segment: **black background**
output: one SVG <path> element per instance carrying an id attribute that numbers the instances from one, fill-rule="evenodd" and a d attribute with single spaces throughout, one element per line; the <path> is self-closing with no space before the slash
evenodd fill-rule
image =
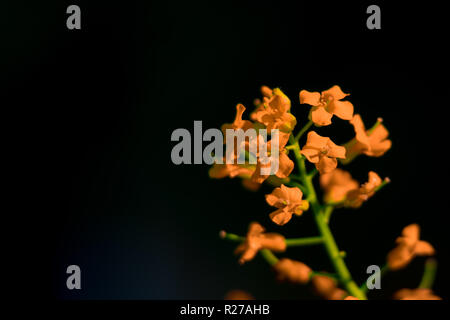
<path id="1" fill-rule="evenodd" d="M 351 94 L 350 99 L 369 127 L 380 115 L 389 131 L 394 146 L 382 159 L 359 157 L 350 167 L 354 177 L 364 182 L 370 169 L 391 178 L 392 183 L 357 211 L 339 210 L 332 217 L 331 226 L 340 247 L 348 253 L 347 262 L 357 282 L 363 282 L 367 265 L 381 264 L 403 227 L 415 221 L 422 226 L 422 238 L 435 245 L 439 265 L 435 292 L 448 298 L 448 248 L 444 218 L 447 213 L 445 191 L 438 183 L 448 173 L 446 147 L 438 141 L 445 133 L 445 90 L 439 76 L 443 71 L 443 50 L 436 7 L 420 8 L 407 4 L 396 7 L 378 1 L 382 11 L 382 30 L 367 30 L 365 10 L 370 3 L 297 2 L 293 4 L 260 1 L 256 3 L 228 2 L 59 2 L 54 4 L 17 4 L 1 11 L 5 16 L 5 47 L 2 53 L 2 100 L 14 123 L 10 141 L 27 155 L 17 158 L 25 177 L 18 179 L 19 204 L 31 205 L 31 209 L 17 209 L 21 230 L 31 227 L 37 235 L 25 232 L 19 238 L 28 240 L 17 255 L 28 261 L 41 261 L 47 268 L 51 297 L 67 299 L 221 299 L 229 289 L 245 289 L 259 299 L 312 298 L 308 289 L 278 284 L 265 262 L 258 258 L 241 268 L 232 253 L 234 245 L 218 239 L 219 229 L 245 235 L 249 221 L 259 221 L 269 229 L 292 237 L 317 235 L 312 219 L 307 213 L 281 229 L 267 218 L 272 209 L 264 202 L 264 194 L 272 191 L 268 186 L 256 193 L 245 191 L 237 180 L 209 180 L 207 165 L 173 165 L 170 158 L 172 130 L 184 127 L 193 132 L 193 120 L 203 120 L 203 128 L 216 128 L 234 118 L 236 102 L 244 103 L 250 111 L 261 86 L 280 87 L 291 99 L 300 127 L 306 120 L 308 107 L 298 104 L 298 92 L 302 89 L 319 92 L 336 84 Z M 372 298 L 387 298 L 398 288 L 418 286 L 424 259 L 416 259 L 406 270 L 386 276 L 382 292 L 371 293 Z M 321 247 L 290 250 L 285 255 L 305 262 L 320 270 L 331 268 Z M 82 291 L 68 291 L 65 287 L 65 267 L 75 263 L 82 268 Z M 82 30 L 67 30 L 65 9 L 71 4 L 81 5 Z M 344 121 L 335 120 L 336 125 L 319 131 L 335 136 L 335 142 L 344 143 L 353 133 Z M 18 260 L 11 259 L 10 266 L 14 269 Z"/>

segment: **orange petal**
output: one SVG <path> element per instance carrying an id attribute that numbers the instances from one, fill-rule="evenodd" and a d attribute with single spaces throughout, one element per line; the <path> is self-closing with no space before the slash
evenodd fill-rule
<path id="1" fill-rule="evenodd" d="M 316 294 L 323 298 L 327 299 L 333 292 L 336 288 L 336 284 L 334 280 L 329 277 L 320 275 L 314 275 L 311 280 L 313 289 Z"/>
<path id="2" fill-rule="evenodd" d="M 287 281 L 300 284 L 305 284 L 309 282 L 310 274 L 312 271 L 307 265 L 301 262 L 285 258 L 281 258 L 273 267 L 277 274 L 277 279 L 281 281 Z"/>
<path id="3" fill-rule="evenodd" d="M 266 233 L 260 241 L 261 244 L 263 248 L 268 249 L 275 252 L 283 252 L 285 251 L 287 246 L 285 240 L 285 239 L 282 235 L 275 233 Z"/>
<path id="4" fill-rule="evenodd" d="M 284 206 L 280 204 L 280 198 L 273 194 L 269 194 L 265 196 L 266 198 L 266 202 L 271 206 L 279 208 Z"/>
<path id="5" fill-rule="evenodd" d="M 413 255 L 406 245 L 400 244 L 389 252 L 387 256 L 387 263 L 390 269 L 393 270 L 398 270 L 403 268 L 407 265 L 409 264 L 413 257 Z"/>
<path id="6" fill-rule="evenodd" d="M 326 156 L 322 156 L 319 161 L 316 165 L 317 170 L 321 173 L 320 174 L 328 173 L 336 169 L 337 165 L 337 161 L 335 158 L 331 158 Z"/>
<path id="7" fill-rule="evenodd" d="M 245 251 L 242 254 L 240 260 L 239 258 L 239 263 L 243 264 L 244 263 L 251 260 L 255 257 L 258 252 L 258 250 L 254 248 L 247 247 Z"/>
<path id="8" fill-rule="evenodd" d="M 379 157 L 383 155 L 390 149 L 392 145 L 392 141 L 388 139 L 378 143 L 372 143 L 370 150 L 364 152 L 366 155 L 374 157 Z"/>
<path id="9" fill-rule="evenodd" d="M 309 148 L 305 147 L 301 150 L 301 154 L 302 154 L 312 163 L 318 163 L 319 161 L 319 152 L 318 150 L 314 148 Z"/>
<path id="10" fill-rule="evenodd" d="M 330 147 L 330 148 L 327 153 L 328 156 L 334 158 L 340 158 L 345 159 L 346 157 L 346 151 L 345 147 L 336 145 L 330 140 L 328 144 Z"/>
<path id="11" fill-rule="evenodd" d="M 285 112 L 289 111 L 291 106 L 291 102 L 289 98 L 278 88 L 276 88 L 273 90 L 273 94 L 279 98 L 280 98 L 279 104 L 280 102 L 280 104 L 278 109 L 283 112 Z"/>
<path id="12" fill-rule="evenodd" d="M 288 222 L 289 222 L 292 217 L 293 212 L 288 212 L 282 209 L 278 209 L 270 214 L 269 216 L 271 220 L 275 223 L 279 225 L 284 225 Z"/>
<path id="13" fill-rule="evenodd" d="M 430 256 L 435 254 L 435 250 L 433 246 L 429 243 L 425 241 L 418 241 L 414 248 L 414 252 L 416 255 L 423 256 Z"/>
<path id="14" fill-rule="evenodd" d="M 317 126 L 326 126 L 332 124 L 331 119 L 333 115 L 333 114 L 326 111 L 324 107 L 320 106 L 318 107 L 313 107 L 310 112 L 310 117 L 312 122 Z"/>
<path id="15" fill-rule="evenodd" d="M 283 152 L 279 154 L 279 168 L 276 174 L 277 177 L 282 178 L 282 179 L 287 177 L 290 175 L 294 168 L 294 162 Z"/>
<path id="16" fill-rule="evenodd" d="M 412 239 L 416 242 L 419 238 L 420 234 L 420 226 L 417 224 L 411 224 L 407 226 L 402 230 L 402 236 L 408 238 Z"/>
<path id="17" fill-rule="evenodd" d="M 322 91 L 322 96 L 326 99 L 324 100 L 328 100 L 330 96 L 334 98 L 334 100 L 340 100 L 344 98 L 350 94 L 348 94 L 344 93 L 338 85 L 335 85 L 329 89 L 328 90 Z"/>
<path id="18" fill-rule="evenodd" d="M 264 96 L 269 98 L 271 97 L 273 93 L 272 89 L 270 89 L 270 88 L 266 86 L 262 86 L 260 90 L 263 95 Z"/>
<path id="19" fill-rule="evenodd" d="M 328 137 L 323 137 L 319 135 L 315 132 L 314 131 L 310 131 L 307 136 L 307 139 L 306 146 L 316 148 L 320 150 L 326 146 L 330 140 Z"/>
<path id="20" fill-rule="evenodd" d="M 372 142 L 379 141 L 381 141 L 387 138 L 389 134 L 389 132 L 384 125 L 380 123 L 381 124 L 378 124 L 374 130 L 370 133 L 369 138 Z"/>
<path id="21" fill-rule="evenodd" d="M 257 222 L 253 222 L 249 225 L 249 229 L 247 235 L 249 236 L 253 236 L 258 235 L 264 232 L 265 230 L 263 226 L 262 226 Z"/>
<path id="22" fill-rule="evenodd" d="M 356 140 L 361 143 L 368 149 L 370 148 L 370 142 L 368 137 L 366 133 L 365 127 L 360 115 L 356 113 L 350 121 L 354 128 L 355 134 L 356 132 Z"/>
<path id="23" fill-rule="evenodd" d="M 319 92 L 310 92 L 306 90 L 301 90 L 299 94 L 300 103 L 303 104 L 308 104 L 314 106 L 315 106 L 319 105 L 321 96 Z"/>
<path id="24" fill-rule="evenodd" d="M 288 200 L 292 203 L 296 203 L 300 204 L 302 199 L 303 194 L 302 191 L 298 188 L 296 187 L 292 187 L 294 188 L 288 188 L 287 200 Z"/>
<path id="25" fill-rule="evenodd" d="M 227 165 L 223 164 L 219 164 L 215 163 L 209 170 L 209 175 L 211 178 L 220 179 L 228 176 L 229 175 L 229 171 Z"/>
<path id="26" fill-rule="evenodd" d="M 253 181 L 249 179 L 242 179 L 242 186 L 246 189 L 250 191 L 256 191 L 260 189 L 261 185 L 262 184 Z"/>
<path id="27" fill-rule="evenodd" d="M 237 289 L 235 289 L 230 291 L 229 291 L 224 298 L 224 300 L 254 300 L 254 297 L 249 293 L 245 291 Z"/>
<path id="28" fill-rule="evenodd" d="M 344 120 L 351 120 L 353 116 L 354 108 L 352 103 L 348 101 L 341 101 L 333 100 L 329 105 L 329 109 L 331 113 Z"/>

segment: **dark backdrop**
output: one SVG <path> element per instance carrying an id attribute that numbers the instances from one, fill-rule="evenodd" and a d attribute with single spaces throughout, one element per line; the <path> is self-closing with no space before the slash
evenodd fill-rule
<path id="1" fill-rule="evenodd" d="M 233 120 L 236 102 L 244 103 L 250 110 L 261 85 L 279 87 L 292 99 L 294 113 L 302 125 L 309 107 L 297 104 L 300 89 L 319 91 L 338 83 L 343 88 L 369 127 L 381 115 L 390 132 L 394 147 L 380 159 L 360 157 L 351 165 L 352 175 L 364 182 L 370 169 L 390 178 L 393 182 L 357 211 L 337 210 L 330 224 L 340 247 L 348 253 L 347 264 L 359 282 L 366 278 L 365 270 L 368 265 L 381 264 L 403 227 L 417 221 L 422 227 L 422 236 L 436 247 L 439 267 L 435 288 L 438 294 L 447 297 L 448 264 L 443 205 L 445 190 L 427 178 L 446 175 L 446 156 L 440 156 L 439 126 L 445 119 L 437 109 L 445 97 L 434 76 L 441 71 L 438 51 L 419 14 L 412 16 L 408 6 L 394 7 L 382 2 L 382 30 L 368 31 L 365 26 L 367 4 L 330 4 L 322 1 L 298 2 L 294 5 L 262 1 L 244 4 L 237 1 L 199 3 L 195 2 L 99 3 L 75 1 L 82 9 L 82 29 L 69 31 L 65 27 L 67 0 L 54 4 L 17 4 L 9 10 L 6 51 L 2 53 L 7 84 L 1 89 L 5 99 L 22 118 L 17 130 L 32 128 L 26 137 L 31 146 L 24 165 L 39 177 L 21 185 L 37 196 L 33 210 L 19 213 L 21 220 L 43 223 L 34 240 L 49 240 L 37 251 L 26 246 L 20 255 L 39 260 L 44 251 L 49 253 L 51 296 L 59 298 L 179 299 L 190 298 L 221 299 L 228 290 L 237 288 L 249 291 L 257 298 L 292 298 L 311 297 L 307 289 L 277 284 L 267 265 L 259 257 L 241 268 L 232 252 L 235 246 L 218 239 L 219 229 L 244 234 L 250 221 L 258 220 L 270 230 L 292 236 L 317 234 L 308 212 L 281 229 L 267 219 L 271 210 L 263 196 L 272 190 L 267 187 L 256 193 L 243 190 L 238 180 L 209 180 L 207 165 L 173 165 L 170 158 L 172 130 L 184 127 L 193 132 L 193 120 L 202 120 L 204 129 L 216 127 Z M 423 260 L 418 258 L 407 270 L 388 276 L 383 282 L 383 293 L 372 293 L 373 298 L 389 296 L 396 288 L 416 286 L 420 280 Z M 330 268 L 322 248 L 292 249 L 287 255 L 322 269 Z M 65 290 L 65 267 L 75 263 L 82 268 L 82 291 Z M 344 143 L 352 134 L 351 127 L 336 119 L 337 126 L 321 131 L 338 133 L 337 143 Z M 22 202 L 32 202 L 25 195 Z"/>

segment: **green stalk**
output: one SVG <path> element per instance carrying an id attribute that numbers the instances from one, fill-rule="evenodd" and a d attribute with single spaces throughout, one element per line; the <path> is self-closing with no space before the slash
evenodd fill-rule
<path id="1" fill-rule="evenodd" d="M 425 288 L 429 289 L 433 286 L 435 278 L 437 267 L 437 263 L 435 259 L 434 258 L 430 258 L 426 260 L 425 265 L 423 276 L 421 281 L 419 285 L 419 288 Z"/>
<path id="2" fill-rule="evenodd" d="M 318 244 L 322 244 L 324 240 L 323 239 L 322 237 L 309 237 L 307 238 L 298 238 L 286 239 L 285 242 L 287 246 L 306 246 Z"/>
<path id="3" fill-rule="evenodd" d="M 313 123 L 311 120 L 300 130 L 300 131 L 295 137 L 295 142 L 298 142 L 299 140 L 306 131 L 310 128 Z"/>
<path id="4" fill-rule="evenodd" d="M 365 293 L 360 290 L 360 289 L 353 280 L 349 271 L 344 261 L 330 229 L 325 220 L 323 210 L 317 199 L 317 198 L 311 177 L 307 174 L 305 162 L 303 155 L 300 152 L 300 148 L 298 142 L 295 143 L 294 153 L 302 178 L 304 181 L 303 185 L 308 189 L 308 199 L 311 205 L 316 223 L 320 233 L 324 241 L 324 246 L 334 268 L 339 277 L 340 282 L 342 283 L 349 294 L 359 299 L 363 300 L 367 300 Z"/>
<path id="5" fill-rule="evenodd" d="M 266 249 L 262 249 L 261 251 L 260 249 L 260 253 L 267 262 L 272 266 L 276 264 L 279 260 L 270 250 Z"/>

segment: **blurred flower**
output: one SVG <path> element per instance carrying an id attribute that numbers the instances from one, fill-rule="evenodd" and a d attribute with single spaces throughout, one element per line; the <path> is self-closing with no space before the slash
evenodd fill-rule
<path id="1" fill-rule="evenodd" d="M 309 282 L 310 278 L 310 274 L 312 270 L 305 264 L 301 262 L 292 260 L 291 259 L 283 258 L 278 261 L 273 267 L 277 274 L 277 279 L 280 281 L 286 281 L 299 284 L 305 284 Z"/>
<path id="2" fill-rule="evenodd" d="M 431 289 L 424 288 L 408 289 L 405 288 L 400 290 L 395 293 L 394 292 L 393 298 L 397 300 L 443 300 L 439 296 L 435 295 Z"/>
<path id="3" fill-rule="evenodd" d="M 243 290 L 235 289 L 233 290 L 231 290 L 225 295 L 224 300 L 254 300 L 254 297 L 249 293 Z"/>
<path id="4" fill-rule="evenodd" d="M 221 164 L 215 163 L 209 170 L 209 177 L 219 179 L 227 177 L 233 178 L 237 176 L 248 179 L 252 176 L 254 172 L 256 167 L 255 165 L 237 164 Z"/>
<path id="5" fill-rule="evenodd" d="M 382 119 L 378 117 L 377 123 L 370 129 L 366 131 L 364 124 L 359 114 L 355 114 L 350 122 L 353 126 L 356 134 L 355 138 L 350 141 L 345 145 L 347 152 L 347 159 L 343 160 L 343 164 L 349 162 L 362 153 L 368 156 L 377 157 L 381 156 L 390 149 L 392 144 L 391 140 L 387 139 L 389 133 L 382 123 Z"/>
<path id="6" fill-rule="evenodd" d="M 303 194 L 301 190 L 295 187 L 291 188 L 287 187 L 283 184 L 279 188 L 275 188 L 271 194 L 266 195 L 266 202 L 271 206 L 278 208 L 278 209 L 270 214 L 270 217 L 273 222 L 279 225 L 284 225 L 291 219 L 293 214 L 300 215 L 304 212 L 303 211 L 308 209 L 309 205 L 307 201 L 302 199 Z"/>
<path id="7" fill-rule="evenodd" d="M 373 171 L 368 172 L 368 181 L 359 188 L 348 192 L 346 198 L 344 205 L 347 207 L 358 208 L 366 201 L 375 194 L 376 190 L 383 182 L 379 175 Z M 385 181 L 389 181 L 389 179 L 385 177 Z"/>
<path id="8" fill-rule="evenodd" d="M 260 122 L 266 126 L 268 133 L 270 133 L 272 129 L 278 129 L 283 132 L 288 133 L 292 131 L 297 122 L 295 117 L 289 112 L 291 105 L 289 98 L 278 88 L 271 90 L 270 88 L 263 86 L 261 90 L 264 96 L 264 100 L 251 115 L 252 120 Z"/>
<path id="9" fill-rule="evenodd" d="M 344 300 L 361 300 L 357 298 L 349 295 L 350 296 L 345 297 Z"/>
<path id="10" fill-rule="evenodd" d="M 324 198 L 325 202 L 339 202 L 345 200 L 348 192 L 352 190 L 358 189 L 359 185 L 357 181 L 352 178 L 350 173 L 341 169 L 337 168 L 331 172 L 320 176 L 320 184 L 323 189 L 325 193 Z"/>
<path id="11" fill-rule="evenodd" d="M 242 182 L 242 186 L 246 189 L 250 191 L 256 191 L 260 189 L 261 185 L 260 183 L 254 182 L 252 180 L 248 179 L 243 179 Z"/>
<path id="12" fill-rule="evenodd" d="M 306 145 L 302 148 L 301 152 L 310 162 L 315 164 L 316 167 L 321 174 L 328 173 L 334 170 L 337 166 L 337 162 L 336 158 L 345 158 L 345 148 L 337 145 L 332 142 L 330 138 L 319 136 L 315 131 L 311 131 L 308 133 Z"/>
<path id="13" fill-rule="evenodd" d="M 350 94 L 343 93 L 339 86 L 335 85 L 329 89 L 321 92 L 323 93 L 315 92 L 310 92 L 306 90 L 301 90 L 299 96 L 301 104 L 308 104 L 312 106 L 310 113 L 310 120 L 317 126 L 323 126 L 330 125 L 332 116 L 334 115 L 344 120 L 350 120 L 352 117 L 354 108 L 351 102 L 347 101 L 339 101 Z"/>
<path id="14" fill-rule="evenodd" d="M 285 251 L 286 247 L 285 239 L 282 235 L 275 233 L 264 233 L 265 229 L 257 222 L 252 222 L 249 227 L 248 234 L 247 232 L 246 240 L 235 249 L 235 254 L 241 254 L 239 261 L 242 264 L 253 259 L 260 249 L 268 249 L 272 251 L 279 252 Z"/>
<path id="15" fill-rule="evenodd" d="M 311 280 L 312 287 L 315 293 L 320 297 L 324 299 L 331 300 L 343 300 L 345 296 L 348 296 L 347 292 L 337 287 L 336 281 L 331 278 L 327 276 L 321 275 L 314 275 Z"/>
<path id="16" fill-rule="evenodd" d="M 397 246 L 388 253 L 387 260 L 388 265 L 391 270 L 397 270 L 403 268 L 410 263 L 411 260 L 416 256 L 430 256 L 435 254 L 435 250 L 431 244 L 425 241 L 419 240 L 420 232 L 420 228 L 418 224 L 411 224 L 404 228 L 401 236 L 396 239 Z"/>

